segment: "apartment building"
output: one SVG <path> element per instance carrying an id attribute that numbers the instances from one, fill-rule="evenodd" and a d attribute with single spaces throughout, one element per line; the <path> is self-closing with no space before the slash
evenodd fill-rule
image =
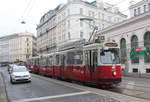
<path id="1" fill-rule="evenodd" d="M 107 38 L 105 39 L 110 39 L 114 40 L 120 45 L 121 53 L 121 59 L 122 67 L 125 71 L 127 73 L 134 75 L 138 75 L 140 76 L 144 74 L 145 75 L 149 75 L 150 71 L 150 18 L 150 13 L 149 6 L 150 0 L 142 0 L 142 1 L 135 3 L 131 3 L 129 9 L 131 13 L 131 18 L 125 21 L 112 26 L 102 30 L 103 31 L 98 31 L 97 35 L 103 35 Z M 135 14 L 137 13 L 135 13 L 138 9 L 139 7 L 141 11 L 140 14 L 136 15 Z M 146 11 L 144 13 L 144 7 Z M 146 5 L 146 9 L 145 7 L 144 5 Z"/>
<path id="2" fill-rule="evenodd" d="M 130 4 L 131 6 L 129 8 L 131 17 L 133 17 L 138 16 L 150 11 L 150 0 L 143 0 L 137 3 L 135 1 L 131 1 Z"/>
<path id="3" fill-rule="evenodd" d="M 29 58 L 36 55 L 37 54 L 36 49 L 36 38 L 32 35 L 34 34 L 26 32 L 24 33 L 19 33 L 7 36 L 1 37 L 0 40 L 0 62 L 9 62 L 22 61 L 24 62 Z"/>
<path id="4" fill-rule="evenodd" d="M 55 9 L 51 10 L 43 15 L 40 20 L 40 22 L 38 26 L 37 27 L 37 44 L 38 48 L 37 49 L 39 54 L 48 53 L 54 52 L 57 51 L 59 45 L 63 43 L 65 43 L 69 41 L 81 39 L 86 39 L 88 40 L 91 35 L 94 28 L 94 27 L 98 27 L 99 30 L 101 30 L 111 25 L 122 21 L 126 19 L 127 16 L 121 13 L 118 8 L 113 5 L 103 2 L 103 0 L 97 0 L 92 2 L 88 2 L 85 0 L 67 0 L 69 1 L 65 4 L 62 4 L 58 5 Z M 91 21 L 84 19 L 86 20 L 80 20 L 81 18 L 85 18 L 92 19 Z"/>

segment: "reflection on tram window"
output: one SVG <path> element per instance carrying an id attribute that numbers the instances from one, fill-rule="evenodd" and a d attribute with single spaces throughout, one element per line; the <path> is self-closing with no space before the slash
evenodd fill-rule
<path id="1" fill-rule="evenodd" d="M 120 51 L 116 50 L 112 49 L 114 50 L 105 50 L 101 51 L 100 55 L 101 63 L 106 64 L 118 64 L 119 62 L 119 58 L 118 54 L 119 56 L 119 52 Z"/>

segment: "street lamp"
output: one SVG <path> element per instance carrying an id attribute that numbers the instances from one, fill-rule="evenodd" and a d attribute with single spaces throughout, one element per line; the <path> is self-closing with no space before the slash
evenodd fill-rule
<path id="1" fill-rule="evenodd" d="M 90 37 L 88 41 L 89 42 L 94 34 L 95 34 L 95 31 L 98 30 L 98 27 L 93 25 L 91 26 L 94 28 Z M 80 21 L 93 21 L 93 19 L 89 18 L 80 18 Z M 90 25 L 90 24 L 86 22 L 86 23 Z"/>
<path id="2" fill-rule="evenodd" d="M 21 21 L 21 24 L 26 24 L 26 22 L 25 21 Z"/>

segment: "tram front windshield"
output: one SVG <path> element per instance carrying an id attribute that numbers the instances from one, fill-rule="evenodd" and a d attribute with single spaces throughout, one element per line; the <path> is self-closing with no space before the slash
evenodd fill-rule
<path id="1" fill-rule="evenodd" d="M 102 50 L 100 53 L 100 59 L 102 64 L 119 64 L 120 60 L 119 59 L 119 49 L 109 49 L 107 50 Z"/>

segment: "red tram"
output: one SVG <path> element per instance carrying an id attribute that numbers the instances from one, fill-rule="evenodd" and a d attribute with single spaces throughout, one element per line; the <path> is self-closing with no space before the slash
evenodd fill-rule
<path id="1" fill-rule="evenodd" d="M 60 47 L 59 51 L 54 53 L 43 55 L 29 59 L 27 62 L 28 68 L 33 72 L 54 77 L 62 78 L 63 79 L 80 81 L 80 82 L 96 84 L 107 85 L 119 84 L 121 81 L 122 76 L 121 71 L 121 65 L 119 59 L 119 48 L 117 43 L 113 42 L 103 42 L 105 43 L 100 43 L 84 44 L 82 47 L 82 43 L 80 46 L 76 46 L 74 43 L 72 47 L 69 47 L 67 44 L 67 48 Z"/>

